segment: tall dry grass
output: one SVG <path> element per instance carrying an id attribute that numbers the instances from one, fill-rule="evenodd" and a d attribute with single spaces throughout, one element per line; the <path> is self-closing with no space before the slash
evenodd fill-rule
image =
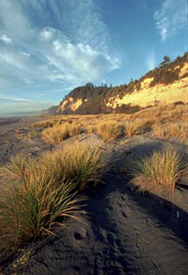
<path id="1" fill-rule="evenodd" d="M 123 123 L 117 122 L 119 121 L 108 120 L 106 121 L 104 121 L 100 122 L 94 126 L 93 125 L 89 125 L 87 128 L 88 132 L 92 132 L 97 134 L 105 141 L 109 141 L 117 138 L 123 135 L 124 133 L 124 127 Z"/>
<path id="2" fill-rule="evenodd" d="M 79 144 L 78 142 L 75 142 L 74 145 L 68 144 L 62 149 L 61 154 L 61 164 L 64 168 L 66 178 L 71 178 L 78 188 L 82 190 L 90 183 L 96 184 L 102 182 L 102 176 L 109 167 L 109 158 L 105 152 L 99 148 L 96 148 L 83 142 L 83 143 Z M 58 150 L 56 154 L 59 154 Z"/>
<path id="3" fill-rule="evenodd" d="M 152 153 L 151 157 L 144 157 L 135 162 L 133 167 L 132 172 L 135 178 L 132 180 L 133 184 L 138 185 L 140 190 L 144 191 L 147 190 L 152 190 L 160 186 L 164 185 L 168 187 L 172 190 L 174 190 L 176 185 L 180 179 L 180 178 L 184 171 L 182 164 L 182 156 L 175 151 L 167 151 L 159 152 L 157 151 Z"/>
<path id="4" fill-rule="evenodd" d="M 149 119 L 141 119 L 137 118 L 137 119 L 130 121 L 125 122 L 125 135 L 128 137 L 132 137 L 134 135 L 142 134 L 150 130 L 153 123 L 154 123 L 153 120 Z"/>
<path id="5" fill-rule="evenodd" d="M 0 168 L 1 187 L 0 208 L 0 254 L 2 259 L 8 255 L 20 245 L 24 242 L 35 239 L 52 232 L 53 227 L 59 225 L 64 227 L 65 222 L 64 218 L 69 217 L 79 220 L 79 215 L 81 207 L 82 197 L 78 195 L 78 189 L 82 190 L 90 183 L 96 183 L 101 181 L 102 175 L 107 167 L 105 154 L 97 149 L 89 147 L 85 144 L 79 145 L 76 143 L 57 151 L 44 153 L 38 158 L 27 158 L 23 155 L 19 155 L 11 159 L 9 163 Z"/>
<path id="6" fill-rule="evenodd" d="M 62 142 L 63 140 L 85 132 L 86 130 L 81 126 L 83 125 L 73 122 L 75 123 L 64 123 L 59 125 L 55 125 L 42 131 L 42 138 L 47 142 L 51 144 L 58 144 Z"/>
<path id="7" fill-rule="evenodd" d="M 184 141 L 188 138 L 188 124 L 183 123 L 179 122 L 180 123 L 175 122 L 177 123 L 171 123 L 160 125 L 154 125 L 153 129 L 152 134 L 154 137 L 162 138 L 171 140 L 176 139 L 183 142 Z"/>
<path id="8" fill-rule="evenodd" d="M 59 225 L 64 226 L 64 217 L 71 217 L 77 219 L 79 219 L 77 215 L 80 210 L 81 197 L 78 197 L 74 190 L 74 186 L 71 181 L 64 181 L 63 179 L 59 182 L 53 181 L 55 179 L 48 174 L 46 169 L 39 171 L 40 165 L 39 168 L 35 167 L 35 171 L 27 169 L 22 177 L 18 180 L 4 181 L 1 186 L 0 211 L 0 251 L 1 259 L 7 256 L 13 251 L 14 251 L 23 243 L 40 237 L 46 234 L 50 234 L 53 227 Z"/>
<path id="9" fill-rule="evenodd" d="M 188 122 L 188 106 L 187 104 L 183 105 L 176 105 L 175 103 L 173 104 L 163 105 L 159 106 L 151 107 L 144 109 L 134 114 L 129 116 L 130 120 L 134 120 L 138 118 L 141 119 L 147 119 L 149 118 L 154 121 L 158 123 L 171 122 L 183 121 Z"/>

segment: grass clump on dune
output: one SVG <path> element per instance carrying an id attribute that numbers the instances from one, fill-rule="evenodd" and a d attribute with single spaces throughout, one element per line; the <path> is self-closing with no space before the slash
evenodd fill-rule
<path id="1" fill-rule="evenodd" d="M 0 200 L 0 254 L 3 258 L 11 252 L 18 248 L 23 243 L 40 237 L 46 234 L 50 234 L 53 227 L 57 225 L 63 225 L 62 219 L 59 223 L 57 219 L 69 216 L 76 219 L 79 208 L 80 197 L 76 197 L 76 193 L 72 193 L 73 187 L 71 182 L 64 183 L 59 184 L 55 183 L 52 180 L 47 183 L 42 181 L 28 182 L 24 181 L 16 182 L 12 182 L 3 186 L 2 192 L 2 197 Z"/>
<path id="2" fill-rule="evenodd" d="M 97 182 L 101 180 L 101 176 L 105 166 L 105 159 L 102 152 L 84 145 L 73 144 L 62 149 L 62 151 L 57 151 L 45 153 L 38 158 L 27 158 L 23 155 L 19 155 L 11 159 L 9 163 L 0 168 L 1 185 L 0 210 L 0 254 L 2 259 L 18 248 L 23 243 L 51 233 L 53 227 L 58 225 L 63 226 L 65 217 L 70 217 L 79 220 L 80 205 L 83 199 L 77 194 L 78 188 L 82 189 L 90 182 Z"/>
<path id="3" fill-rule="evenodd" d="M 176 185 L 180 179 L 183 172 L 182 163 L 182 156 L 175 151 L 169 151 L 159 152 L 155 151 L 157 152 L 153 152 L 151 156 L 142 158 L 134 163 L 133 174 L 135 177 L 133 180 L 133 184 L 138 185 L 140 190 L 147 190 L 151 191 L 161 186 L 166 186 L 173 190 L 174 190 Z"/>
<path id="4" fill-rule="evenodd" d="M 101 182 L 101 178 L 102 174 L 106 171 L 108 163 L 108 158 L 104 152 L 100 149 L 97 149 L 84 143 L 79 144 L 75 141 L 74 146 L 67 144 L 62 150 L 60 154 L 61 164 L 64 168 L 65 174 L 67 178 L 71 178 L 75 183 L 79 189 L 84 189 L 87 184 L 91 182 L 97 184 L 95 183 Z M 58 150 L 56 154 L 59 154 Z"/>
<path id="5" fill-rule="evenodd" d="M 53 126 L 56 122 L 55 120 L 51 119 L 51 120 L 50 119 L 46 120 L 37 122 L 31 124 L 30 127 L 31 129 L 44 128 L 48 128 Z"/>
<path id="6" fill-rule="evenodd" d="M 44 164 L 31 159 L 24 167 L 17 166 L 16 162 L 10 163 L 8 167 L 1 167 L 1 174 L 2 180 L 1 187 L 0 210 L 0 254 L 2 259 L 7 256 L 10 252 L 14 251 L 23 243 L 40 237 L 46 234 L 51 233 L 51 229 L 58 224 L 63 225 L 63 217 L 71 216 L 76 219 L 80 208 L 81 197 L 78 197 L 74 189 L 74 185 L 71 180 L 67 181 L 64 178 L 62 172 L 61 178 L 59 175 L 59 181 L 56 181 L 55 171 L 53 175 Z M 19 160 L 23 157 L 19 156 Z M 57 221 L 59 217 L 61 220 Z"/>
<path id="7" fill-rule="evenodd" d="M 125 122 L 125 133 L 127 137 L 132 137 L 134 135 L 142 134 L 147 131 L 150 130 L 151 126 L 153 123 L 153 121 L 152 120 L 144 119 L 136 119 L 132 121 L 129 121 Z"/>
<path id="8" fill-rule="evenodd" d="M 188 128 L 187 124 L 184 124 L 180 122 L 181 123 L 173 123 L 161 125 L 158 125 L 154 126 L 153 131 L 153 136 L 155 136 L 161 138 L 172 140 L 174 139 L 178 139 L 178 140 L 183 142 L 184 141 L 188 138 Z"/>
<path id="9" fill-rule="evenodd" d="M 89 129 L 90 133 L 91 131 L 98 134 L 100 136 L 101 136 L 104 141 L 109 141 L 117 138 L 121 136 L 124 132 L 124 128 L 123 124 L 116 121 L 108 121 L 104 122 L 101 122 L 94 127 L 90 127 Z"/>
<path id="10" fill-rule="evenodd" d="M 83 127 L 79 124 L 75 123 L 65 123 L 58 125 L 53 125 L 55 126 L 46 129 L 42 131 L 42 136 L 44 140 L 51 144 L 58 144 L 63 141 L 63 140 L 80 134 L 84 132 L 84 131 Z"/>

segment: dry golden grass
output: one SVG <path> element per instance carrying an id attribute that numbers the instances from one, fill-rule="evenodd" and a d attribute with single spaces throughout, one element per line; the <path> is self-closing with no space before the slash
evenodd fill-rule
<path id="1" fill-rule="evenodd" d="M 10 162 L 8 169 L 1 168 L 1 175 L 3 179 L 1 186 L 0 211 L 0 250 L 1 260 L 19 247 L 23 243 L 40 237 L 46 234 L 50 234 L 53 227 L 59 225 L 63 226 L 65 217 L 70 217 L 78 219 L 77 215 L 80 210 L 81 197 L 78 197 L 74 189 L 74 184 L 70 181 L 65 181 L 63 177 L 56 182 L 56 176 L 51 175 L 47 168 L 39 162 L 30 159 L 28 164 L 21 168 Z M 17 173 L 14 175 L 14 170 Z M 19 173 L 17 171 L 21 169 Z"/>
<path id="2" fill-rule="evenodd" d="M 99 135 L 104 141 L 108 141 L 113 140 L 123 135 L 124 133 L 124 127 L 123 123 L 117 122 L 119 121 L 108 120 L 104 122 L 100 122 L 94 126 L 92 125 L 90 125 L 87 127 L 87 131 L 90 133 L 95 133 Z"/>
<path id="3" fill-rule="evenodd" d="M 48 152 L 44 153 L 38 158 L 28 158 L 22 154 L 10 159 L 9 163 L 0 168 L 1 186 L 0 209 L 0 254 L 2 259 L 18 248 L 21 243 L 41 237 L 46 234 L 50 234 L 53 227 L 59 225 L 64 227 L 64 217 L 70 217 L 79 220 L 78 214 L 80 211 L 80 205 L 83 199 L 76 194 L 78 189 L 83 189 L 91 182 L 95 184 L 101 181 L 102 175 L 107 167 L 107 158 L 103 152 L 87 145 L 75 143 L 71 145 L 68 145 L 60 151 Z"/>
<path id="4" fill-rule="evenodd" d="M 187 123 L 183 123 L 179 122 L 180 123 L 175 122 L 177 123 L 170 123 L 166 124 L 166 123 L 162 125 L 154 125 L 153 129 L 152 134 L 154 137 L 162 138 L 170 140 L 172 140 L 176 139 L 182 142 L 184 142 L 188 137 L 188 125 Z"/>
<path id="5" fill-rule="evenodd" d="M 142 110 L 134 114 L 109 114 L 87 115 L 71 115 L 49 116 L 46 120 L 33 124 L 32 128 L 44 129 L 42 133 L 43 138 L 47 141 L 53 144 L 60 143 L 64 139 L 78 134 L 87 129 L 87 133 L 95 133 L 101 136 L 105 141 L 110 141 L 124 134 L 122 132 L 123 126 L 125 129 L 125 133 L 126 137 L 130 137 L 133 135 L 137 135 L 145 133 L 150 131 L 152 127 L 150 126 L 155 125 L 152 130 L 154 131 L 153 136 L 158 134 L 160 137 L 166 136 L 170 136 L 172 128 L 174 128 L 174 131 L 180 132 L 179 136 L 183 138 L 187 134 L 182 132 L 184 128 L 186 132 L 186 122 L 188 126 L 188 105 L 180 105 L 173 103 L 175 104 L 171 104 L 162 106 L 150 107 Z M 169 135 L 166 129 L 164 133 L 162 129 L 160 129 L 162 124 L 166 127 L 167 123 L 173 124 L 168 127 Z M 175 123 L 182 124 L 182 126 L 175 126 Z M 35 134 L 31 133 L 31 138 Z"/>
<path id="6" fill-rule="evenodd" d="M 109 158 L 107 156 L 105 152 L 98 148 L 93 147 L 93 146 L 83 142 L 83 143 L 74 142 L 73 144 L 66 144 L 61 151 L 62 152 L 57 151 L 56 154 L 60 154 L 61 166 L 63 167 L 64 173 L 67 179 L 71 178 L 78 188 L 82 190 L 90 183 L 96 184 L 101 182 L 103 173 L 108 169 L 108 163 Z"/>
<path id="7" fill-rule="evenodd" d="M 138 118 L 140 119 L 147 118 L 145 119 L 149 118 L 152 120 L 156 121 L 157 123 L 168 122 L 172 122 L 183 121 L 188 122 L 188 104 L 184 105 L 168 104 L 170 105 L 165 105 L 147 108 L 140 111 L 134 114 L 130 115 L 130 119 L 133 120 L 137 119 Z"/>
<path id="8" fill-rule="evenodd" d="M 42 133 L 42 137 L 47 143 L 54 144 L 58 144 L 63 141 L 63 140 L 85 132 L 86 130 L 79 124 L 75 122 L 71 123 L 66 123 L 66 122 L 64 123 L 59 125 L 55 125 L 52 127 L 45 129 Z"/>
<path id="9" fill-rule="evenodd" d="M 182 176 L 184 171 L 182 163 L 182 156 L 175 151 L 167 151 L 159 152 L 155 151 L 157 152 L 153 152 L 151 156 L 142 158 L 134 163 L 132 170 L 134 177 L 132 181 L 133 184 L 138 185 L 140 190 L 143 191 L 149 190 L 150 191 L 157 189 L 155 188 L 160 188 L 160 186 L 166 186 L 170 188 L 170 190 L 174 190 L 176 185 Z"/>
<path id="10" fill-rule="evenodd" d="M 127 137 L 130 137 L 134 135 L 142 134 L 150 130 L 152 125 L 154 122 L 152 120 L 148 119 L 138 119 L 138 118 L 132 121 L 125 122 L 125 133 Z"/>
<path id="11" fill-rule="evenodd" d="M 53 119 L 48 119 L 50 120 L 39 121 L 41 122 L 36 122 L 30 125 L 30 128 L 45 128 L 52 127 L 55 123 L 56 121 Z"/>

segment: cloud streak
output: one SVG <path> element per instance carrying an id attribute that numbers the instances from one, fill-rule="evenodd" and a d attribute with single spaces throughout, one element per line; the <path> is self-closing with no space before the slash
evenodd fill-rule
<path id="1" fill-rule="evenodd" d="M 32 100 L 24 98 L 15 97 L 7 95 L 1 94 L 0 95 L 0 100 L 10 101 L 15 102 L 34 102 Z"/>
<path id="2" fill-rule="evenodd" d="M 12 39 L 8 36 L 6 34 L 2 34 L 0 37 L 0 40 L 6 44 L 12 44 Z"/>
<path id="3" fill-rule="evenodd" d="M 1 116 L 4 112 L 4 114 L 8 113 L 25 112 L 38 111 L 43 110 L 48 108 L 52 105 L 50 101 L 45 100 L 45 93 L 44 96 L 43 94 L 44 98 L 43 100 L 32 100 L 27 98 L 23 98 L 9 95 L 0 93 L 0 99 L 1 105 L 0 112 Z"/>
<path id="4" fill-rule="evenodd" d="M 14 87 L 18 88 L 22 85 L 37 89 L 48 86 L 52 90 L 62 85 L 62 89 L 69 86 L 79 85 L 88 81 L 99 81 L 106 75 L 120 66 L 120 60 L 110 54 L 110 50 L 108 46 L 108 30 L 94 4 L 94 0 L 84 0 L 80 1 L 74 0 L 67 0 L 61 1 L 55 0 L 47 1 L 32 0 L 28 1 L 22 0 L 0 0 L 0 42 L 0 78 L 9 83 L 4 89 Z"/>
<path id="5" fill-rule="evenodd" d="M 178 1 L 176 0 L 164 0 L 162 4 L 162 7 L 154 13 L 154 18 L 156 22 L 156 28 L 158 31 L 161 37 L 161 41 L 163 42 L 174 35 L 180 30 L 186 26 L 187 22 L 187 1 L 185 0 Z"/>

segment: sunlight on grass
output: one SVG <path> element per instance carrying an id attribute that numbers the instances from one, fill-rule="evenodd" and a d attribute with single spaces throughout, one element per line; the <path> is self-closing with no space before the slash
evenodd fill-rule
<path id="1" fill-rule="evenodd" d="M 57 225 L 63 225 L 62 218 L 68 216 L 77 219 L 77 213 L 79 212 L 81 197 L 76 196 L 76 192 L 73 192 L 74 186 L 71 181 L 67 182 L 63 181 L 59 182 L 55 182 L 53 178 L 49 180 L 45 173 L 46 171 L 41 172 L 35 167 L 36 171 L 27 171 L 27 176 L 22 178 L 18 183 L 18 181 L 6 182 L 1 186 L 3 195 L 0 199 L 0 255 L 5 256 L 12 251 L 18 248 L 21 243 L 38 238 L 45 234 L 50 234 L 53 227 Z M 61 220 L 56 220 L 61 217 Z"/>
<path id="2" fill-rule="evenodd" d="M 64 123 L 60 125 L 55 125 L 52 127 L 46 129 L 42 131 L 42 136 L 44 140 L 51 144 L 58 144 L 63 141 L 63 140 L 85 132 L 85 129 L 80 125 L 82 124 L 74 123 Z"/>
<path id="3" fill-rule="evenodd" d="M 150 190 L 156 186 L 163 185 L 167 186 L 172 190 L 174 190 L 176 185 L 178 182 L 183 172 L 182 163 L 182 156 L 175 151 L 166 151 L 162 152 L 155 152 L 149 157 L 142 158 L 134 163 L 134 167 L 132 171 L 135 177 L 132 184 L 139 185 L 140 190 Z"/>
<path id="4" fill-rule="evenodd" d="M 125 122 L 125 133 L 127 137 L 132 137 L 134 135 L 142 134 L 146 132 L 151 129 L 151 126 L 154 122 L 152 120 L 148 119 L 135 119 L 135 120 L 127 122 Z"/>
<path id="5" fill-rule="evenodd" d="M 101 181 L 101 177 L 108 168 L 109 163 L 108 162 L 109 158 L 107 157 L 106 153 L 101 150 L 102 149 L 97 149 L 84 143 L 79 144 L 79 143 L 75 141 L 74 146 L 70 145 L 65 145 L 60 154 L 61 164 L 64 168 L 65 174 L 67 178 L 71 178 L 82 191 L 88 183 L 92 183 L 96 184 Z M 58 150 L 55 154 L 59 154 Z"/>
<path id="6" fill-rule="evenodd" d="M 105 141 L 109 141 L 117 138 L 121 136 L 124 132 L 124 127 L 123 123 L 121 123 L 117 121 L 113 121 L 109 120 L 109 121 L 100 122 L 94 126 L 88 126 L 88 132 L 92 132 L 97 134 Z"/>
<path id="7" fill-rule="evenodd" d="M 157 137 L 171 140 L 176 139 L 183 142 L 184 141 L 188 138 L 188 126 L 187 124 L 179 123 L 167 123 L 169 124 L 157 125 L 153 127 L 153 131 L 152 133 L 154 137 Z"/>
<path id="8" fill-rule="evenodd" d="M 96 149 L 84 143 L 81 144 L 75 143 L 56 151 L 43 153 L 39 158 L 32 157 L 28 158 L 23 155 L 19 155 L 12 157 L 8 163 L 0 168 L 1 185 L 0 210 L 0 254 L 2 258 L 17 248 L 23 243 L 40 237 L 47 234 L 50 234 L 53 227 L 59 225 L 64 226 L 64 218 L 69 217 L 80 220 L 79 215 L 83 198 L 77 194 L 78 190 L 82 190 L 90 183 L 95 184 L 102 181 L 102 176 L 108 167 L 106 154 L 101 150 Z"/>

